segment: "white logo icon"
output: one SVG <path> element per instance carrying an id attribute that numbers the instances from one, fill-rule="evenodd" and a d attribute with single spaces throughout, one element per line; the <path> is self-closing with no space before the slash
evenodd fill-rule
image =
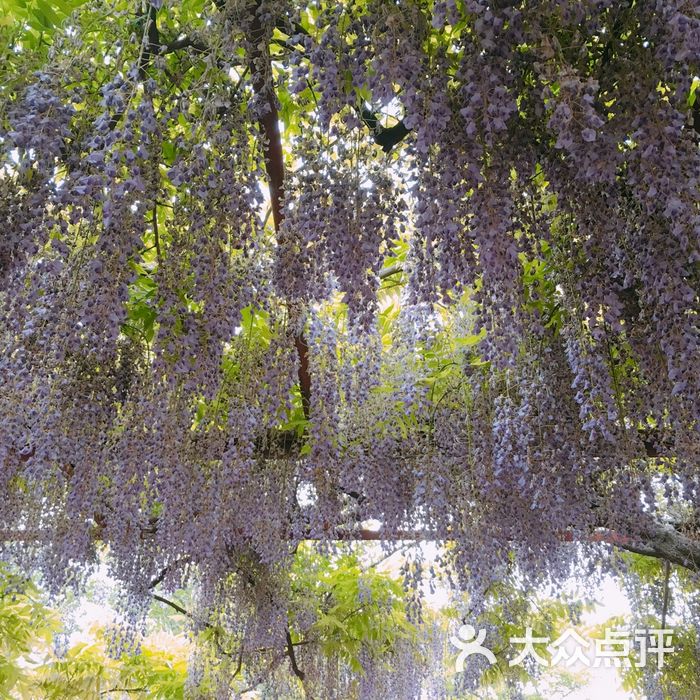
<path id="1" fill-rule="evenodd" d="M 456 671 L 461 673 L 464 669 L 464 663 L 467 657 L 471 655 L 478 654 L 483 656 L 492 664 L 496 664 L 496 657 L 488 648 L 481 646 L 486 636 L 486 630 L 480 629 L 477 636 L 473 626 L 465 624 L 458 629 L 456 636 L 452 636 L 450 640 L 454 646 L 461 650 L 456 661 Z"/>

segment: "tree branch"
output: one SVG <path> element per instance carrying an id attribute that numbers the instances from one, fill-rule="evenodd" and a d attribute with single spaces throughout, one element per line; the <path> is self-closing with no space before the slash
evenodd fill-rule
<path id="1" fill-rule="evenodd" d="M 154 588 L 163 582 L 168 573 L 178 567 L 190 561 L 190 557 L 183 557 L 178 559 L 171 564 L 163 568 L 161 572 L 150 582 L 148 586 L 149 590 Z"/>
<path id="2" fill-rule="evenodd" d="M 191 619 L 195 619 L 192 613 L 174 601 L 168 599 L 156 593 L 153 593 L 152 596 L 154 599 L 164 604 L 169 606 L 178 612 L 186 616 Z M 209 623 L 206 623 L 206 626 L 209 627 Z"/>
<path id="3" fill-rule="evenodd" d="M 664 592 L 662 609 L 661 620 L 661 629 L 665 629 L 666 623 L 666 617 L 668 609 L 669 597 L 670 562 L 667 559 L 664 563 Z"/>
<path id="4" fill-rule="evenodd" d="M 684 535 L 670 525 L 653 525 L 640 535 L 633 537 L 615 531 L 602 528 L 587 537 L 585 541 L 606 543 L 630 552 L 670 562 L 694 571 L 700 571 L 700 541 L 694 540 Z M 574 541 L 573 533 L 568 532 L 562 537 L 566 541 Z"/>
<path id="5" fill-rule="evenodd" d="M 144 692 L 149 689 L 146 687 L 124 688 L 116 687 L 107 690 L 101 691 L 99 695 L 107 695 L 107 694 L 120 692 L 123 693 L 127 693 Z"/>
<path id="6" fill-rule="evenodd" d="M 142 14 L 143 20 L 146 24 L 147 42 L 141 53 L 139 64 L 139 71 L 142 77 L 145 76 L 146 69 L 153 56 L 158 54 L 160 47 L 160 35 L 157 23 L 157 9 L 155 5 L 151 3 L 147 3 L 147 10 Z"/>
<path id="7" fill-rule="evenodd" d="M 255 7 L 252 25 L 252 34 L 254 50 L 251 57 L 251 70 L 254 76 L 253 87 L 255 93 L 263 98 L 266 103 L 266 111 L 260 119 L 260 127 L 265 139 L 265 163 L 269 187 L 272 213 L 275 232 L 279 236 L 284 216 L 282 205 L 284 193 L 284 161 L 277 107 L 274 90 L 265 77 L 271 75 L 271 60 L 267 44 L 263 42 L 264 29 L 259 19 L 259 4 Z M 298 376 L 304 414 L 308 420 L 309 415 L 311 391 L 308 345 L 301 330 L 295 334 L 294 342 L 299 361 Z"/>
<path id="8" fill-rule="evenodd" d="M 162 53 L 167 54 L 179 51 L 183 49 L 190 48 L 194 49 L 198 53 L 206 53 L 210 48 L 204 43 L 189 36 L 184 36 L 170 42 L 162 49 Z"/>
<path id="9" fill-rule="evenodd" d="M 402 120 L 390 127 L 384 128 L 381 124 L 376 114 L 367 108 L 361 109 L 361 117 L 364 124 L 369 128 L 372 133 L 374 141 L 380 146 L 385 153 L 390 152 L 394 146 L 401 142 L 410 132 Z"/>
<path id="10" fill-rule="evenodd" d="M 601 528 L 587 536 L 582 537 L 579 541 L 591 543 L 606 543 L 630 552 L 670 562 L 693 571 L 700 571 L 700 541 L 688 537 L 669 525 L 654 525 L 639 535 L 633 537 L 614 530 Z M 453 538 L 449 532 L 442 532 L 414 530 L 410 531 L 398 530 L 388 532 L 380 529 L 372 530 L 362 528 L 353 530 L 336 530 L 330 539 L 343 542 L 365 541 L 421 542 L 426 541 L 450 542 Z M 0 531 L 0 542 L 36 542 L 50 537 L 49 531 L 24 530 L 6 531 Z M 191 617 L 191 613 L 181 608 L 176 603 L 153 593 L 154 598 Z M 560 534 L 561 541 L 573 543 L 577 539 L 572 532 L 568 531 Z M 320 537 L 306 532 L 302 539 L 312 542 Z M 152 536 L 156 530 L 155 526 L 147 531 L 143 536 Z M 290 532 L 288 536 L 291 541 L 299 536 Z"/>
<path id="11" fill-rule="evenodd" d="M 289 628 L 287 628 L 285 636 L 286 636 L 286 644 L 287 654 L 290 660 L 290 664 L 293 671 L 296 676 L 302 681 L 304 680 L 305 676 L 304 672 L 298 666 L 294 650 L 294 645 L 292 641 L 291 634 Z"/>

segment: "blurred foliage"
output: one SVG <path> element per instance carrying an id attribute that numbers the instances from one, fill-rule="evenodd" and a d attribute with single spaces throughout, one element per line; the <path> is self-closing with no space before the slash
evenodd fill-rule
<path id="1" fill-rule="evenodd" d="M 289 635 L 303 665 L 304 654 L 316 653 L 351 670 L 360 680 L 367 655 L 380 659 L 390 673 L 393 655 L 405 642 L 414 648 L 416 667 L 425 663 L 425 629 L 439 630 L 445 647 L 442 672 L 451 699 L 478 697 L 461 689 L 459 674 L 453 670 L 457 651 L 447 641 L 462 620 L 489 631 L 486 644 L 496 655 L 497 663 L 479 672 L 479 698 L 498 700 L 510 698 L 514 687 L 524 688 L 527 700 L 544 700 L 585 686 L 587 671 L 559 664 L 548 669 L 532 665 L 508 665 L 519 648 L 508 642 L 531 626 L 534 635 L 556 639 L 571 627 L 589 638 L 603 638 L 606 628 L 660 627 L 661 619 L 638 606 L 633 620 L 618 616 L 590 629 L 583 629 L 580 615 L 597 607 L 594 601 L 561 594 L 556 598 L 501 582 L 488 590 L 486 612 L 472 618 L 468 602 L 457 599 L 440 611 L 425 607 L 421 623 L 410 621 L 405 593 L 393 566 L 384 566 L 385 556 L 369 561 L 370 547 L 326 556 L 308 544 L 299 548 L 289 575 L 293 606 L 288 612 Z M 220 627 L 207 623 L 193 641 L 190 615 L 181 612 L 195 609 L 193 591 L 177 591 L 167 596 L 180 610 L 155 600 L 147 621 L 147 632 L 138 651 L 113 658 L 108 654 L 110 628 L 100 624 L 81 634 L 82 640 L 59 652 L 62 629 L 59 611 L 49 605 L 39 586 L 3 567 L 0 571 L 0 698 L 23 700 L 55 700 L 139 697 L 160 698 L 212 697 L 216 681 L 215 668 L 204 667 L 195 687 L 187 684 L 191 653 L 216 665 L 216 649 L 226 649 L 233 667 L 247 662 L 239 660 L 235 641 Z M 657 680 L 664 699 L 697 697 L 700 672 L 694 627 L 686 622 L 682 609 L 694 592 L 690 575 L 679 569 L 671 576 L 668 626 L 674 627 L 673 653 L 668 654 Z M 625 565 L 636 572 L 640 585 L 639 594 L 658 601 L 658 587 L 664 576 L 663 565 L 644 557 L 625 555 Z M 618 668 L 624 689 L 634 698 L 645 697 L 648 679 L 645 669 L 632 665 Z M 293 678 L 289 698 L 304 697 L 304 684 Z M 536 648 L 546 659 L 552 657 L 545 645 Z M 245 673 L 232 686 L 243 690 Z M 280 650 L 269 649 L 267 654 L 273 659 Z"/>
<path id="2" fill-rule="evenodd" d="M 636 697 L 643 697 L 647 693 L 650 680 L 654 683 L 658 696 L 664 700 L 671 700 L 700 697 L 700 644 L 697 621 L 700 610 L 697 574 L 681 567 L 668 567 L 661 560 L 630 553 L 621 553 L 620 558 L 630 575 L 628 593 L 633 609 L 633 619 L 616 618 L 606 621 L 605 626 L 630 627 L 650 629 L 671 629 L 673 633 L 670 643 L 674 651 L 664 656 L 663 667 L 658 669 L 655 655 L 650 652 L 645 667 L 638 666 L 639 652 L 635 650 L 631 656 L 633 663 L 628 667 L 623 665 L 619 670 L 623 681 L 623 687 Z"/>

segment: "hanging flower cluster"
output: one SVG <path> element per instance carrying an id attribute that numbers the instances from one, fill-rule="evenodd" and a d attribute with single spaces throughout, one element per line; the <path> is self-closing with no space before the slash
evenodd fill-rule
<path id="1" fill-rule="evenodd" d="M 698 328 L 700 226 L 697 75 L 700 71 L 700 15 L 691 2 L 383 2 L 319 5 L 276 0 L 262 3 L 216 2 L 195 13 L 153 3 L 137 24 L 113 17 L 97 35 L 89 28 L 105 11 L 88 4 L 70 23 L 37 73 L 33 57 L 15 51 L 0 94 L 0 550 L 42 571 L 55 590 L 76 581 L 101 542 L 109 546 L 114 574 L 124 581 L 131 628 L 137 628 L 154 579 L 173 587 L 196 576 L 209 612 L 247 647 L 284 645 L 287 586 L 284 570 L 301 540 L 363 539 L 368 520 L 381 523 L 380 538 L 450 541 L 442 563 L 456 584 L 479 593 L 516 563 L 525 578 L 565 576 L 580 559 L 582 543 L 601 529 L 631 540 L 649 538 L 657 519 L 658 489 L 685 506 L 700 499 L 700 351 Z M 375 669 L 374 697 L 411 696 L 407 689 L 377 691 L 392 682 Z M 420 588 L 416 566 L 405 577 Z"/>

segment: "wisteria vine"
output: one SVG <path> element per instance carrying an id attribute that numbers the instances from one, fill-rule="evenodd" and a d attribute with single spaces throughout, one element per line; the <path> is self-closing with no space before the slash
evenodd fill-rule
<path id="1" fill-rule="evenodd" d="M 697 338 L 700 271 L 700 100 L 695 100 L 700 70 L 700 5 L 689 0 L 647 2 L 594 0 L 299 3 L 289 0 L 216 0 L 189 11 L 172 3 L 85 5 L 56 36 L 42 63 L 4 40 L 8 69 L 0 69 L 0 417 L 0 550 L 28 567 L 37 567 L 55 590 L 77 583 L 102 542 L 127 593 L 124 608 L 138 621 L 155 579 L 172 587 L 196 577 L 209 611 L 247 647 L 285 645 L 286 568 L 300 541 L 366 540 L 368 521 L 381 523 L 377 539 L 450 542 L 441 563 L 456 585 L 478 594 L 514 567 L 530 579 L 565 577 L 600 540 L 699 568 L 700 545 L 688 527 L 700 518 L 700 349 Z M 663 518 L 669 504 L 684 514 L 685 530 Z"/>

